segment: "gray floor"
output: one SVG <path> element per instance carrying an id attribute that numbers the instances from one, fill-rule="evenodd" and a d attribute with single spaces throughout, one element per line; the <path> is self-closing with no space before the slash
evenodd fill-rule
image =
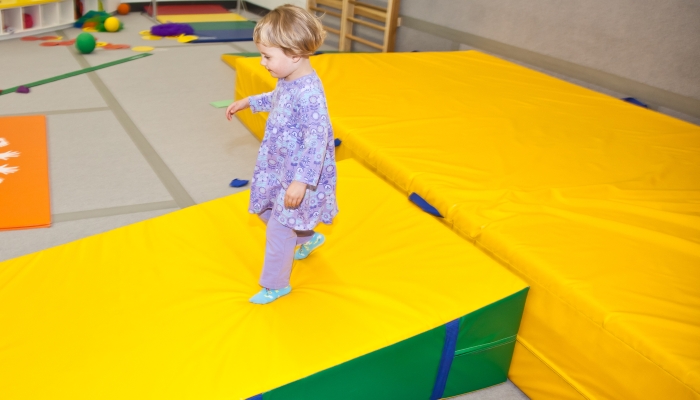
<path id="1" fill-rule="evenodd" d="M 209 102 L 233 98 L 235 72 L 220 60 L 220 54 L 256 50 L 251 42 L 187 45 L 170 40 L 144 41 L 138 33 L 151 27 L 151 21 L 138 13 L 133 13 L 122 18 L 126 29 L 118 33 L 98 33 L 98 40 L 137 46 L 147 45 L 156 47 L 153 56 L 33 88 L 30 94 L 11 94 L 0 97 L 0 115 L 47 114 L 53 224 L 51 228 L 0 232 L 0 261 L 48 248 L 240 191 L 229 187 L 228 182 L 236 177 L 246 179 L 251 176 L 259 143 L 239 121 L 225 121 L 223 109 L 214 109 Z M 0 88 L 7 88 L 134 55 L 131 50 L 110 51 L 97 49 L 93 54 L 81 55 L 72 47 L 41 47 L 35 42 L 23 42 L 16 39 L 0 41 L 0 49 L 5 67 L 0 75 Z M 528 399 L 511 382 L 455 398 L 461 400 Z M 71 38 L 82 32 L 71 28 L 57 33 Z"/>

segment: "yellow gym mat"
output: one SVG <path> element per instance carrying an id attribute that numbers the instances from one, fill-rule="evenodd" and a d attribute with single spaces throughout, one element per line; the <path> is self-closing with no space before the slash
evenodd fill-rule
<path id="1" fill-rule="evenodd" d="M 459 334 L 450 357 L 452 364 L 443 394 L 449 396 L 499 382 L 478 382 L 490 374 L 504 382 L 527 290 L 525 283 L 434 218 L 417 209 L 402 194 L 353 160 L 339 163 L 338 199 L 341 211 L 333 225 L 321 227 L 327 242 L 306 260 L 295 262 L 291 294 L 265 306 L 249 304 L 248 298 L 257 291 L 264 250 L 264 226 L 256 216 L 247 213 L 248 192 L 237 194 L 63 245 L 0 263 L 0 391 L 3 399 L 249 399 L 387 399 L 428 399 L 437 376 L 450 321 L 459 320 Z"/>
<path id="2" fill-rule="evenodd" d="M 407 194 L 417 193 L 445 217 L 445 222 L 520 273 L 532 287 L 519 340 L 547 368 L 586 398 L 700 399 L 700 258 L 700 131 L 699 127 L 548 76 L 479 52 L 470 51 L 437 53 L 325 54 L 310 59 L 325 85 L 334 130 L 346 151 L 377 171 Z M 236 98 L 271 90 L 275 82 L 254 57 L 235 59 L 237 73 Z M 241 112 L 240 118 L 259 137 L 264 117 Z"/>
<path id="3" fill-rule="evenodd" d="M 247 19 L 235 13 L 229 13 L 223 14 L 198 14 L 176 15 L 166 15 L 158 16 L 157 20 L 162 23 L 187 23 L 210 22 L 246 21 Z"/>

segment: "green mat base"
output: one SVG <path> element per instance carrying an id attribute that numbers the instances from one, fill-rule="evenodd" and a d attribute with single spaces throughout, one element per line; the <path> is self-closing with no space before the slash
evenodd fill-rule
<path id="1" fill-rule="evenodd" d="M 262 400 L 384 400 L 389 399 L 414 400 L 429 400 L 435 384 L 446 335 L 445 325 L 300 380 L 262 394 Z M 456 349 L 443 397 L 451 397 L 492 386 L 506 381 L 528 289 L 519 292 L 469 314 L 461 318 Z"/>

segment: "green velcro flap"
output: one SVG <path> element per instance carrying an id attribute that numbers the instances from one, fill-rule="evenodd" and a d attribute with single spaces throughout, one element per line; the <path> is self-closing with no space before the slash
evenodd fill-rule
<path id="1" fill-rule="evenodd" d="M 515 342 L 517 335 L 512 335 L 514 336 L 509 337 L 493 342 L 480 345 L 465 349 L 455 351 L 455 357 L 463 355 L 482 351 L 486 351 L 492 348 L 499 347 L 499 346 L 513 342 Z"/>
<path id="2" fill-rule="evenodd" d="M 463 317 L 460 324 L 460 332 L 457 341 L 456 351 L 458 351 L 492 343 L 511 337 L 517 334 L 520 324 L 529 287 L 473 312 Z"/>
<path id="3" fill-rule="evenodd" d="M 448 378 L 443 397 L 450 397 L 478 390 L 498 384 L 502 383 L 506 381 L 516 341 L 513 339 L 492 347 L 485 347 L 480 350 L 464 353 L 454 358 Z"/>
<path id="4" fill-rule="evenodd" d="M 527 288 L 514 294 L 464 316 L 461 321 L 455 356 L 450 371 L 443 397 L 450 397 L 495 385 L 506 381 L 528 291 Z"/>

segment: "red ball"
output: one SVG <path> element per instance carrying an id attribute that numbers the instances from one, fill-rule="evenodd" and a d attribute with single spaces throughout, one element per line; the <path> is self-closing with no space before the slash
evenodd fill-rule
<path id="1" fill-rule="evenodd" d="M 125 15 L 129 13 L 130 11 L 130 5 L 126 3 L 121 3 L 117 8 L 117 12 L 121 15 Z"/>

